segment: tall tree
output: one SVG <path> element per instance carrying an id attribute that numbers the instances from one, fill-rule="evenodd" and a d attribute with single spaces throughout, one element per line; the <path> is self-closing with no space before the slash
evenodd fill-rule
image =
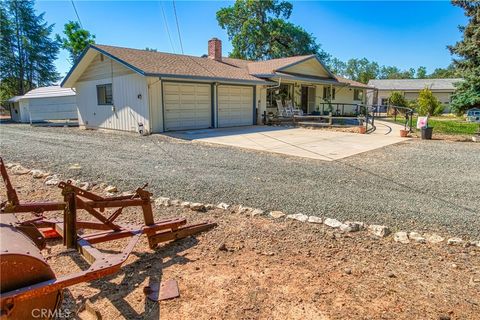
<path id="1" fill-rule="evenodd" d="M 368 59 L 365 58 L 361 59 L 351 59 L 347 61 L 345 73 L 347 77 L 353 80 L 358 81 L 366 84 L 369 80 L 377 78 L 379 73 L 379 65 L 375 62 L 370 62 Z"/>
<path id="2" fill-rule="evenodd" d="M 95 43 L 95 35 L 93 35 L 88 31 L 82 28 L 78 22 L 74 21 L 70 21 L 64 25 L 64 33 L 66 37 L 62 37 L 58 34 L 56 37 L 62 48 L 67 50 L 69 52 L 71 61 L 73 64 L 76 61 L 88 45 Z"/>
<path id="3" fill-rule="evenodd" d="M 50 37 L 54 25 L 49 25 L 44 20 L 44 14 L 36 15 L 33 7 L 34 1 L 7 0 L 0 2 L 0 29 L 1 33 L 0 42 L 0 79 L 2 84 L 0 87 L 1 91 L 0 96 L 15 95 L 21 95 L 33 88 L 39 86 L 48 85 L 58 80 L 58 74 L 55 70 L 54 62 L 58 54 L 59 46 L 57 42 Z"/>
<path id="4" fill-rule="evenodd" d="M 461 115 L 466 110 L 473 107 L 480 107 L 480 1 L 453 0 L 452 4 L 463 9 L 465 14 L 468 18 L 468 26 L 459 26 L 459 30 L 463 33 L 463 39 L 452 46 L 448 46 L 451 53 L 459 57 L 454 59 L 454 63 L 464 77 L 464 81 L 460 82 L 456 84 L 456 91 L 452 98 L 452 109 Z"/>
<path id="5" fill-rule="evenodd" d="M 299 55 L 316 54 L 324 61 L 328 60 L 329 55 L 323 51 L 313 35 L 302 28 L 287 21 L 292 13 L 293 5 L 287 1 L 269 0 L 258 1 L 252 0 L 237 0 L 233 6 L 222 8 L 216 14 L 218 22 L 221 28 L 226 29 L 233 46 L 233 50 L 230 54 L 231 57 L 252 60 L 261 60 Z"/>
<path id="6" fill-rule="evenodd" d="M 460 77 L 459 71 L 457 70 L 453 64 L 451 64 L 446 68 L 437 68 L 427 77 L 432 78 L 456 78 Z"/>
<path id="7" fill-rule="evenodd" d="M 416 78 L 420 79 L 424 79 L 427 78 L 427 71 L 426 67 L 422 66 L 421 66 L 417 68 L 416 74 Z"/>

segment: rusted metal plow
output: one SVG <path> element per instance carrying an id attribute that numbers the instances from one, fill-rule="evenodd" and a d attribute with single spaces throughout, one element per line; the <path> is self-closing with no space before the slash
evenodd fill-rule
<path id="1" fill-rule="evenodd" d="M 154 248 L 160 243 L 187 237 L 214 227 L 217 224 L 208 222 L 192 225 L 186 225 L 187 221 L 183 218 L 175 218 L 154 222 L 151 199 L 151 193 L 145 190 L 146 186 L 137 189 L 133 195 L 103 197 L 73 185 L 70 181 L 59 183 L 58 187 L 62 189 L 63 201 L 57 202 L 21 202 L 11 183 L 3 161 L 0 157 L 0 171 L 7 190 L 7 200 L 0 205 L 0 318 L 23 319 L 31 318 L 34 310 L 47 310 L 45 319 L 51 317 L 61 301 L 63 288 L 83 282 L 91 281 L 117 272 L 128 257 L 142 234 L 146 234 L 150 248 Z M 87 270 L 63 276 L 57 278 L 39 251 L 45 248 L 46 238 L 62 236 L 66 248 L 78 250 L 91 265 Z M 143 213 L 144 224 L 138 225 L 117 223 L 117 219 L 126 207 L 140 207 Z M 93 245 L 123 238 L 131 238 L 125 248 L 119 254 L 104 254 Z M 49 211 L 63 211 L 63 219 L 48 219 L 42 214 Z M 84 221 L 77 219 L 77 210 L 84 210 L 91 216 L 97 221 Z M 36 217 L 26 221 L 19 221 L 14 213 L 33 213 Z"/>

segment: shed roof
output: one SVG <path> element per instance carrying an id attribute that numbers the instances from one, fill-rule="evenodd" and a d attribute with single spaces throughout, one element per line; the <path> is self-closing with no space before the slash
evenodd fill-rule
<path id="1" fill-rule="evenodd" d="M 19 101 L 23 96 L 14 96 L 9 99 L 6 101 L 9 102 L 14 103 Z"/>
<path id="2" fill-rule="evenodd" d="M 422 90 L 426 87 L 432 90 L 443 90 L 454 91 L 455 89 L 454 83 L 464 80 L 460 78 L 449 78 L 447 79 L 388 79 L 370 80 L 368 84 L 380 90 L 411 90 L 418 91 Z"/>
<path id="3" fill-rule="evenodd" d="M 59 86 L 50 86 L 46 87 L 41 87 L 31 90 L 24 95 L 20 96 L 19 100 L 24 99 L 42 98 L 53 97 L 73 96 L 77 94 L 70 88 L 63 88 Z"/>

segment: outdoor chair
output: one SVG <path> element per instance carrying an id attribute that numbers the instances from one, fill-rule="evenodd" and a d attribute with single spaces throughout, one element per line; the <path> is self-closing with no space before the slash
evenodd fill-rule
<path id="1" fill-rule="evenodd" d="M 286 103 L 286 109 L 291 111 L 293 115 L 297 115 L 301 116 L 304 115 L 303 110 L 298 108 L 294 108 L 293 104 L 291 100 L 287 100 Z"/>
<path id="2" fill-rule="evenodd" d="M 284 107 L 282 102 L 279 98 L 279 100 L 276 100 L 278 113 L 278 116 L 285 117 L 292 117 L 294 114 L 292 110 L 288 110 L 288 109 Z"/>

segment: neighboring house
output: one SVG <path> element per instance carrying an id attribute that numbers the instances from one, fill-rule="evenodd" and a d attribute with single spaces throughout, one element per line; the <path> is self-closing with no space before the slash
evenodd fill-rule
<path id="1" fill-rule="evenodd" d="M 11 119 L 16 122 L 25 122 L 23 123 L 40 122 L 54 120 L 78 119 L 78 113 L 76 105 L 76 101 L 75 92 L 69 88 L 62 88 L 59 86 L 50 86 L 48 87 L 40 87 L 32 90 L 21 96 L 16 96 L 9 99 L 11 114 Z"/>
<path id="2" fill-rule="evenodd" d="M 331 97 L 332 102 L 351 105 L 333 105 L 339 109 L 351 108 L 350 113 L 357 107 L 353 104 L 365 102 L 367 85 L 334 76 L 314 55 L 285 58 L 255 62 L 222 57 L 221 40 L 214 38 L 208 42 L 208 57 L 198 57 L 102 45 L 92 45 L 87 48 L 62 82 L 62 87 L 76 88 L 80 128 L 100 128 L 129 131 L 144 131 L 152 133 L 168 131 L 250 125 L 261 123 L 262 114 L 269 111 L 276 112 L 276 99 L 293 100 L 297 106 L 308 112 L 325 109 L 325 101 Z"/>
<path id="3" fill-rule="evenodd" d="M 429 88 L 432 92 L 434 96 L 445 106 L 444 113 L 450 112 L 450 107 L 451 97 L 455 90 L 454 84 L 463 80 L 460 78 L 454 78 L 452 79 L 390 79 L 370 80 L 368 83 L 369 86 L 373 86 L 376 90 L 368 93 L 367 103 L 370 105 L 388 105 L 388 99 L 393 91 L 402 92 L 407 100 L 415 100 L 418 98 L 419 92 L 425 88 Z"/>

